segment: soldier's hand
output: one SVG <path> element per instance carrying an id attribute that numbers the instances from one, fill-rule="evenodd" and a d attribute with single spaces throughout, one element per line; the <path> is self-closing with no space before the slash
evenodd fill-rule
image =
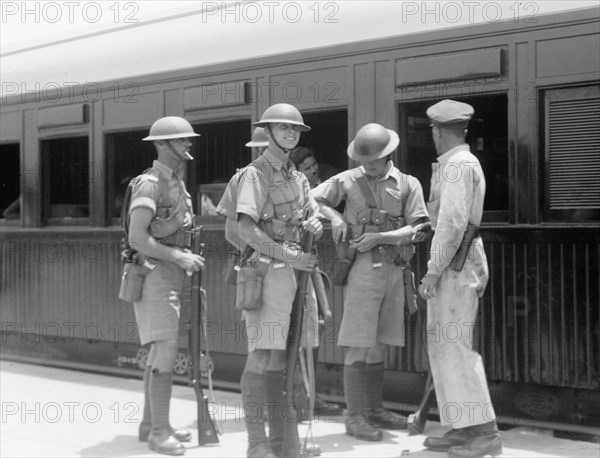
<path id="1" fill-rule="evenodd" d="M 317 259 L 316 254 L 297 251 L 291 253 L 289 261 L 290 265 L 296 270 L 307 271 L 309 272 L 313 270 L 317 263 Z"/>
<path id="2" fill-rule="evenodd" d="M 313 234 L 316 239 L 320 238 L 324 229 L 320 220 L 313 215 L 305 220 L 302 224 L 303 229 Z"/>
<path id="3" fill-rule="evenodd" d="M 426 222 L 418 225 L 412 228 L 411 235 L 411 242 L 418 243 L 426 240 L 429 235 L 429 233 L 432 229 L 430 224 L 432 223 Z"/>
<path id="4" fill-rule="evenodd" d="M 334 243 L 339 243 L 346 240 L 347 235 L 348 231 L 348 224 L 341 218 L 331 219 L 332 230 L 332 234 Z"/>
<path id="5" fill-rule="evenodd" d="M 371 233 L 365 233 L 354 239 L 350 242 L 352 247 L 356 248 L 360 253 L 369 251 L 373 248 L 379 243 L 380 239 L 380 233 L 369 232 Z"/>
<path id="6" fill-rule="evenodd" d="M 174 255 L 176 258 L 176 263 L 187 272 L 188 276 L 203 269 L 205 264 L 205 259 L 201 256 L 188 251 L 178 250 Z"/>

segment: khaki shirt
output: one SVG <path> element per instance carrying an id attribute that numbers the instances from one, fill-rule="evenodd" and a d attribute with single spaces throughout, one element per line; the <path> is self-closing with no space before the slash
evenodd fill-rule
<path id="1" fill-rule="evenodd" d="M 181 228 L 185 230 L 191 228 L 193 221 L 193 213 L 191 197 L 187 191 L 182 178 L 182 170 L 176 171 L 155 159 L 151 168 L 141 176 L 133 189 L 129 214 L 135 209 L 141 207 L 150 209 L 154 215 L 150 224 L 150 234 L 156 238 L 162 238 L 172 234 Z"/>
<path id="2" fill-rule="evenodd" d="M 401 173 L 390 160 L 387 173 L 376 181 L 368 177 L 367 180 L 378 205 L 381 209 L 385 210 L 393 217 L 403 216 L 407 224 L 412 224 L 421 218 L 428 216 L 421 185 L 415 177 Z M 317 202 L 332 207 L 337 207 L 342 201 L 346 202 L 344 213 L 344 218 L 349 224 L 354 225 L 358 223 L 357 218 L 359 211 L 368 207 L 365 197 L 351 169 L 332 177 L 312 190 L 311 194 Z M 409 192 L 403 209 L 402 202 L 405 196 L 401 196 L 401 180 L 407 180 Z M 360 168 L 365 174 L 365 170 L 361 165 Z"/>

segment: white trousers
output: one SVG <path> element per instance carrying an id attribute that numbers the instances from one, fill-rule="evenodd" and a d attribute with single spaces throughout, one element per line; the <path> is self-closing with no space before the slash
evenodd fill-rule
<path id="1" fill-rule="evenodd" d="M 444 270 L 435 289 L 435 296 L 428 301 L 427 315 L 428 351 L 440 417 L 441 425 L 451 425 L 453 429 L 488 423 L 496 419 L 489 392 L 481 355 L 472 349 L 478 308 L 478 295 L 486 286 L 478 283 L 468 262 L 463 271 L 457 272 L 450 269 Z"/>

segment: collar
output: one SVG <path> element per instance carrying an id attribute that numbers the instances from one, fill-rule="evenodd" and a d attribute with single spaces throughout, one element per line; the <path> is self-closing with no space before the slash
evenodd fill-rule
<path id="1" fill-rule="evenodd" d="M 452 156 L 461 151 L 465 151 L 465 150 L 470 152 L 470 147 L 468 144 L 464 143 L 464 144 L 459 145 L 451 149 L 445 153 L 437 157 L 437 161 L 441 164 L 444 164 L 449 161 Z"/>
<path id="2" fill-rule="evenodd" d="M 176 171 L 172 169 L 168 166 L 158 160 L 154 160 L 152 166 L 152 167 L 157 169 L 160 173 L 168 179 L 177 178 L 177 179 L 181 179 L 180 173 L 180 170 Z"/>
<path id="3" fill-rule="evenodd" d="M 289 171 L 296 170 L 294 163 L 288 159 L 287 163 L 285 163 L 280 159 L 273 153 L 266 148 L 262 156 L 269 162 L 272 167 L 279 171 L 285 168 Z"/>
<path id="4" fill-rule="evenodd" d="M 386 181 L 387 179 L 392 178 L 398 183 L 400 183 L 402 178 L 401 177 L 400 172 L 394 165 L 392 160 L 388 160 L 386 164 L 387 164 L 387 169 L 382 177 L 378 178 L 377 181 L 378 182 Z M 369 179 L 374 181 L 374 179 L 368 176 L 364 167 L 360 164 L 360 168 L 364 176 L 369 178 Z"/>

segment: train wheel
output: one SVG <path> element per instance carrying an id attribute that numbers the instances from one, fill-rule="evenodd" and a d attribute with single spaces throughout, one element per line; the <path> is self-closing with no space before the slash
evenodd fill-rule
<path id="1" fill-rule="evenodd" d="M 145 348 L 140 348 L 137 353 L 136 356 L 136 364 L 139 369 L 144 370 L 145 370 L 148 358 L 149 353 L 147 349 Z"/>
<path id="2" fill-rule="evenodd" d="M 188 368 L 190 364 L 190 361 L 189 356 L 181 352 L 179 352 L 177 356 L 176 360 L 173 371 L 174 369 L 175 374 L 180 375 L 186 375 L 188 371 Z"/>

